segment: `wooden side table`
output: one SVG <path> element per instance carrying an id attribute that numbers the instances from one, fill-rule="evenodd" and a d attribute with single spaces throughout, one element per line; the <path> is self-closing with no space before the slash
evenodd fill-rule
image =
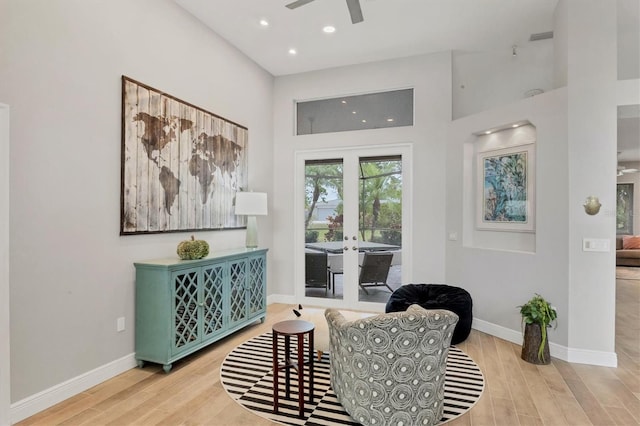
<path id="1" fill-rule="evenodd" d="M 289 320 L 275 323 L 272 328 L 273 370 L 273 386 L 274 390 L 273 403 L 273 412 L 277 414 L 279 411 L 279 371 L 285 370 L 285 385 L 286 397 L 290 398 L 290 371 L 293 367 L 297 372 L 298 378 L 298 395 L 299 417 L 304 418 L 304 365 L 308 364 L 309 388 L 309 402 L 313 403 L 314 373 L 314 357 L 313 353 L 314 343 L 314 324 L 307 321 L 299 320 Z M 295 361 L 291 359 L 290 352 L 290 340 L 291 336 L 297 336 L 297 355 Z M 284 345 L 285 351 L 283 364 L 279 362 L 278 340 L 280 335 L 284 336 Z M 305 363 L 304 344 L 304 336 L 308 334 L 308 361 Z"/>

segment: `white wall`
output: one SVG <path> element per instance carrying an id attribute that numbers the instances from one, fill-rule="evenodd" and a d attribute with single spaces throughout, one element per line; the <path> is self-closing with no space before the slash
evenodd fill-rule
<path id="1" fill-rule="evenodd" d="M 177 243 L 187 237 L 184 233 L 119 237 L 121 116 L 121 77 L 122 73 L 249 128 L 249 182 L 252 189 L 272 193 L 272 77 L 170 0 L 106 1 L 50 0 L 6 2 L 0 27 L 3 52 L 0 70 L 0 99 L 12 105 L 11 130 L 10 234 L 11 238 L 11 398 L 14 403 L 134 352 L 134 261 L 175 255 Z M 244 231 L 198 232 L 215 249 L 244 246 Z M 261 219 L 261 242 L 267 247 L 271 245 L 270 218 Z M 116 333 L 116 318 L 126 316 L 126 332 Z"/>
<path id="2" fill-rule="evenodd" d="M 618 362 L 614 351 L 615 321 L 615 281 L 613 252 L 582 252 L 583 238 L 608 239 L 613 246 L 615 216 L 616 114 L 619 101 L 630 98 L 625 90 L 635 90 L 633 98 L 637 98 L 638 83 L 633 81 L 622 86 L 616 80 L 616 2 L 595 0 L 561 0 L 555 14 L 555 85 L 567 87 L 526 100 L 460 119 L 453 123 L 449 136 L 447 167 L 447 231 L 455 233 L 461 229 L 463 177 L 457 172 L 463 165 L 464 149 L 474 141 L 473 132 L 527 118 L 537 129 L 537 206 L 535 254 L 462 247 L 459 241 L 449 241 L 447 252 L 447 281 L 465 281 L 473 290 L 477 328 L 516 341 L 520 320 L 516 307 L 537 291 L 556 305 L 559 313 L 559 328 L 550 334 L 552 354 L 567 360 L 613 366 Z M 582 205 L 589 195 L 598 196 L 604 205 L 598 216 L 585 215 Z"/>
<path id="3" fill-rule="evenodd" d="M 414 261 L 411 273 L 414 282 L 444 282 L 444 259 L 445 189 L 444 185 L 446 132 L 451 112 L 451 61 L 449 52 L 430 55 L 365 64 L 276 78 L 274 97 L 274 110 L 275 170 L 274 193 L 279 202 L 274 208 L 274 255 L 272 259 L 274 266 L 274 294 L 294 296 L 294 263 L 296 244 L 292 227 L 294 220 L 294 155 L 299 150 L 361 146 L 372 146 L 393 143 L 409 143 L 413 145 L 413 223 L 409 229 L 413 236 L 413 246 L 405 248 L 412 251 Z M 407 87 L 414 87 L 415 107 L 414 126 L 394 128 L 294 136 L 294 100 L 313 99 Z"/>
<path id="4" fill-rule="evenodd" d="M 617 76 L 619 80 L 636 79 L 640 78 L 640 3 L 636 0 L 616 0 L 617 10 L 618 37 L 617 42 Z"/>
<path id="5" fill-rule="evenodd" d="M 568 30 L 566 24 L 568 9 L 566 2 L 560 1 L 557 6 L 554 15 L 554 37 L 553 41 L 554 45 L 554 59 L 553 63 L 554 71 L 554 83 L 555 87 L 564 87 L 567 85 L 568 73 L 568 37 L 567 32 Z"/>
<path id="6" fill-rule="evenodd" d="M 610 361 L 615 364 L 615 249 L 608 252 L 586 252 L 582 250 L 583 238 L 608 239 L 613 247 L 615 235 L 615 198 L 617 151 L 616 140 L 617 118 L 616 71 L 617 57 L 616 42 L 617 38 L 615 1 L 603 2 L 599 0 L 560 0 L 566 4 L 568 13 L 565 20 L 558 23 L 566 28 L 568 51 L 568 92 L 569 199 L 569 258 L 570 262 L 569 309 L 569 346 L 602 354 L 603 358 L 610 354 Z M 586 215 L 582 205 L 588 196 L 598 196 L 603 206 L 601 213 L 595 216 Z"/>
<path id="7" fill-rule="evenodd" d="M 451 125 L 448 136 L 446 177 L 447 189 L 447 233 L 458 233 L 458 241 L 447 241 L 446 274 L 448 282 L 461 283 L 470 291 L 474 300 L 474 327 L 510 340 L 517 340 L 522 325 L 518 307 L 539 292 L 559 310 L 558 328 L 549 332 L 550 342 L 567 347 L 568 339 L 568 230 L 568 209 L 566 121 L 566 89 L 557 89 L 552 91 L 454 121 Z M 511 246 L 513 242 L 493 234 L 494 248 L 483 247 L 487 237 L 480 238 L 479 234 L 485 232 L 474 229 L 475 203 L 470 201 L 477 189 L 474 175 L 467 172 L 473 168 L 475 145 L 483 142 L 472 133 L 513 123 L 526 119 L 535 127 L 536 145 L 536 231 L 533 235 L 535 250 L 497 249 L 500 245 Z M 523 237 L 516 233 L 512 238 Z"/>
<path id="8" fill-rule="evenodd" d="M 10 247 L 9 238 L 9 177 L 10 162 L 9 157 L 10 150 L 9 143 L 9 106 L 0 103 L 0 425 L 9 425 L 10 387 L 10 341 L 9 290 L 9 251 Z"/>
<path id="9" fill-rule="evenodd" d="M 454 119 L 487 110 L 519 100 L 528 96 L 527 92 L 534 89 L 540 89 L 546 92 L 554 88 L 553 68 L 554 60 L 554 40 L 542 40 L 534 42 L 527 42 L 516 48 L 517 55 L 513 57 L 511 48 L 498 51 L 469 52 L 463 51 L 453 51 L 453 76 L 452 80 L 453 114 Z"/>

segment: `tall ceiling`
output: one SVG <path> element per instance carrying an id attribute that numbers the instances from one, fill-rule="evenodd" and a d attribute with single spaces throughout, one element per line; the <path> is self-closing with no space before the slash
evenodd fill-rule
<path id="1" fill-rule="evenodd" d="M 360 0 L 364 22 L 352 24 L 346 0 L 314 0 L 298 8 L 290 9 L 285 6 L 295 0 L 174 0 L 180 5 L 274 76 L 279 76 L 348 65 L 444 51 L 479 52 L 512 52 L 513 46 L 526 47 L 531 35 L 553 31 L 553 14 L 559 0 Z M 619 40 L 628 47 L 625 57 L 632 66 L 632 74 L 637 73 L 639 21 L 639 0 L 617 0 Z M 618 141 L 619 161 L 640 161 L 640 110 L 636 105 L 619 110 Z M 321 30 L 328 25 L 335 27 L 335 33 L 327 34 Z M 260 20 L 266 20 L 270 25 L 262 26 Z M 289 53 L 290 48 L 297 50 L 295 56 Z"/>
<path id="2" fill-rule="evenodd" d="M 531 34 L 551 31 L 553 26 L 553 12 L 559 0 L 360 0 L 364 22 L 352 25 L 346 0 L 316 0 L 295 9 L 284 7 L 294 0 L 174 0 L 273 75 L 277 76 L 340 66 L 450 50 L 471 51 L 511 51 L 513 45 L 522 46 L 529 42 Z M 336 31 L 330 35 L 321 30 L 327 25 L 335 26 Z M 268 27 L 260 24 L 262 19 L 268 21 Z M 288 52 L 292 48 L 298 52 L 294 56 Z"/>

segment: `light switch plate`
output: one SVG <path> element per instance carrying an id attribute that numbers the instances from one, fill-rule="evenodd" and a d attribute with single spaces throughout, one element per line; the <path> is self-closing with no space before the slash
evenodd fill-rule
<path id="1" fill-rule="evenodd" d="M 602 252 L 610 252 L 610 241 L 607 239 L 585 238 L 583 240 L 583 251 Z"/>

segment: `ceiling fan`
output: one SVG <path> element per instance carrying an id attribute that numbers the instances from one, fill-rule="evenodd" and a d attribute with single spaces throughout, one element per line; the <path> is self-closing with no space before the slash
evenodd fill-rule
<path id="1" fill-rule="evenodd" d="M 350 15 L 352 23 L 355 24 L 363 21 L 363 16 L 359 0 L 346 0 Z M 295 9 L 302 6 L 315 0 L 298 0 L 293 2 L 286 5 L 287 8 L 291 9 Z"/>
<path id="2" fill-rule="evenodd" d="M 638 173 L 640 170 L 636 168 L 627 168 L 623 165 L 618 165 L 617 168 L 617 176 L 621 176 L 624 174 Z"/>

